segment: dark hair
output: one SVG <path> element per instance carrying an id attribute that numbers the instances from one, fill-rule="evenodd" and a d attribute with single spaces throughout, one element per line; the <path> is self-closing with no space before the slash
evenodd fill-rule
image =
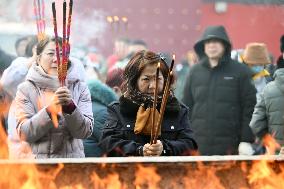
<path id="1" fill-rule="evenodd" d="M 169 69 L 167 65 L 161 57 L 161 56 L 155 53 L 150 51 L 143 50 L 138 52 L 130 59 L 130 60 L 125 68 L 123 75 L 123 79 L 124 79 L 122 86 L 122 91 L 123 93 L 127 91 L 128 90 L 132 90 L 136 89 L 137 91 L 137 81 L 141 74 L 144 68 L 148 65 L 156 64 L 160 61 L 161 65 L 160 69 L 165 80 L 167 79 L 167 77 Z M 172 79 L 171 85 L 172 85 L 174 81 Z"/>
<path id="2" fill-rule="evenodd" d="M 25 51 L 25 55 L 28 57 L 32 57 L 33 55 L 33 48 L 38 44 L 38 40 L 37 36 L 33 35 L 35 36 L 30 36 L 29 41 L 26 47 Z"/>
<path id="3" fill-rule="evenodd" d="M 283 34 L 280 38 L 280 50 L 282 54 L 284 51 L 284 36 Z"/>
<path id="4" fill-rule="evenodd" d="M 276 68 L 277 69 L 284 68 L 284 60 L 282 55 L 280 56 L 279 57 L 277 61 Z"/>
<path id="5" fill-rule="evenodd" d="M 55 39 L 55 37 L 50 37 L 46 36 L 44 39 L 38 42 L 37 47 L 36 54 L 39 55 L 43 52 L 44 48 L 46 47 L 49 42 L 53 42 L 57 41 Z M 58 37 L 58 41 L 61 48 L 62 45 L 62 38 L 60 37 Z"/>
<path id="6" fill-rule="evenodd" d="M 41 54 L 47 45 L 47 44 L 51 42 L 55 42 L 56 41 L 55 37 L 50 37 L 46 36 L 43 40 L 39 41 L 37 45 L 36 54 L 39 55 Z M 58 42 L 60 47 L 62 47 L 62 38 L 60 37 L 58 37 Z M 68 62 L 67 68 L 69 69 L 71 65 L 71 61 L 69 59 Z"/>
<path id="7" fill-rule="evenodd" d="M 106 84 L 110 87 L 112 88 L 116 86 L 120 88 L 123 82 L 123 69 L 119 68 L 115 68 L 113 69 L 112 69 L 107 73 Z"/>
<path id="8" fill-rule="evenodd" d="M 29 36 L 23 36 L 25 37 L 18 38 L 15 43 L 15 48 L 17 49 L 20 43 L 21 42 L 29 39 Z"/>

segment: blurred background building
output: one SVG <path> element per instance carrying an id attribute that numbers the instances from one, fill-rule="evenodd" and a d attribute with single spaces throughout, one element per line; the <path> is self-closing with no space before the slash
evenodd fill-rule
<path id="1" fill-rule="evenodd" d="M 172 53 L 176 53 L 178 58 L 184 56 L 188 50 L 192 49 L 194 43 L 198 38 L 205 27 L 209 25 L 223 24 L 226 27 L 233 43 L 234 49 L 244 48 L 245 44 L 251 42 L 262 42 L 267 44 L 269 50 L 273 55 L 277 56 L 279 52 L 279 36 L 284 33 L 284 0 L 175 0 L 145 0 L 141 1 L 135 0 L 83 0 L 85 1 L 74 0 L 74 6 L 71 36 L 71 42 L 73 46 L 94 46 L 106 57 L 112 53 L 115 39 L 119 37 L 128 37 L 132 39 L 142 39 L 148 44 L 148 48 L 152 50 Z M 4 50 L 13 51 L 7 41 L 15 39 L 15 35 L 31 33 L 36 34 L 36 27 L 33 14 L 33 1 L 29 0 L 0 0 L 0 34 L 1 46 Z M 47 26 L 47 31 L 52 34 L 51 9 L 51 0 L 45 0 L 45 15 Z M 62 18 L 62 9 L 59 5 L 63 0 L 57 0 L 58 16 Z"/>

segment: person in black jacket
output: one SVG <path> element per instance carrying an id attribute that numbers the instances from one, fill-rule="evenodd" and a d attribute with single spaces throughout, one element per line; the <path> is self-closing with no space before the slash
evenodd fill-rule
<path id="1" fill-rule="evenodd" d="M 108 117 L 103 132 L 101 140 L 99 144 L 106 156 L 167 156 L 188 155 L 197 149 L 196 143 L 192 136 L 192 131 L 189 124 L 188 115 L 188 108 L 177 100 L 171 92 L 167 103 L 164 118 L 162 124 L 161 131 L 156 144 L 149 145 L 150 135 L 149 130 L 152 118 L 148 113 L 153 104 L 153 95 L 155 88 L 155 75 L 158 62 L 162 63 L 158 82 L 158 93 L 159 91 L 157 111 L 160 109 L 161 97 L 167 76 L 168 71 L 168 67 L 161 57 L 155 53 L 143 50 L 135 54 L 128 63 L 123 74 L 124 80 L 122 88 L 123 93 L 118 102 L 111 103 L 108 107 Z M 142 124 L 142 129 L 139 129 Z"/>
<path id="2" fill-rule="evenodd" d="M 183 102 L 189 107 L 191 124 L 199 149 L 200 155 L 214 155 L 251 154 L 253 153 L 250 143 L 254 142 L 254 135 L 249 127 L 249 123 L 256 103 L 256 90 L 252 81 L 252 74 L 248 67 L 237 62 L 231 59 L 230 55 L 231 49 L 231 44 L 225 29 L 223 26 L 210 26 L 205 31 L 202 37 L 194 46 L 195 51 L 199 57 L 200 63 L 193 66 L 186 81 Z"/>
<path id="3" fill-rule="evenodd" d="M 280 39 L 280 49 L 281 53 L 279 57 L 278 57 L 276 69 L 284 68 L 284 35 L 282 35 Z"/>

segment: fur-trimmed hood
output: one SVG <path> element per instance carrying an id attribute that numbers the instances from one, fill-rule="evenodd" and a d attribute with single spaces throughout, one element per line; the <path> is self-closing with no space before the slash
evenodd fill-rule
<path id="1" fill-rule="evenodd" d="M 87 81 L 88 87 L 90 91 L 91 95 L 91 97 L 92 101 L 96 101 L 106 106 L 112 102 L 117 100 L 118 99 L 117 96 L 113 90 L 109 87 L 100 81 L 98 80 L 93 80 L 95 79 Z"/>

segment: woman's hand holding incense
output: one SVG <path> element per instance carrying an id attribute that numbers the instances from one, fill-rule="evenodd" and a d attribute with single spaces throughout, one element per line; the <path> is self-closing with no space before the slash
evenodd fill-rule
<path id="1" fill-rule="evenodd" d="M 60 105 L 64 106 L 65 105 L 69 105 L 72 101 L 72 97 L 69 89 L 65 86 L 63 87 L 58 88 L 56 92 L 55 93 L 54 101 L 56 105 Z"/>
<path id="2" fill-rule="evenodd" d="M 150 145 L 149 143 L 145 144 L 143 148 L 143 155 L 146 156 L 160 156 L 162 153 L 163 149 L 163 145 L 161 141 L 159 140 L 158 139 L 156 144 L 154 144 Z"/>

